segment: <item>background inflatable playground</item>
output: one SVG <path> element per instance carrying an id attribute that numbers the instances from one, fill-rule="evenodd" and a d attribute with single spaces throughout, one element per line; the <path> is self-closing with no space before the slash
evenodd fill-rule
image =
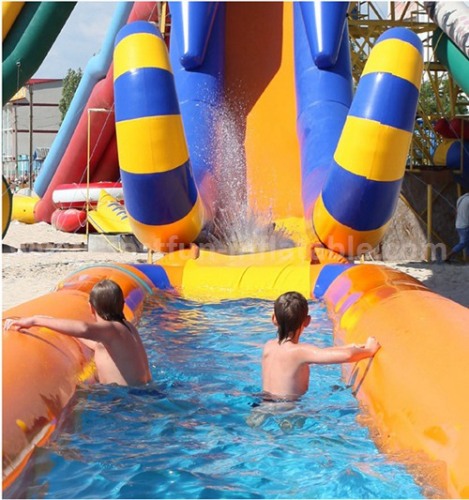
<path id="1" fill-rule="evenodd" d="M 451 497 L 469 497 L 469 436 L 466 365 L 469 354 L 468 309 L 435 294 L 405 274 L 380 266 L 352 263 L 350 259 L 374 248 L 383 239 L 397 203 L 413 131 L 423 65 L 421 40 L 413 32 L 398 27 L 383 33 L 370 54 L 357 89 L 353 89 L 345 2 L 258 3 L 170 2 L 171 40 L 165 40 L 154 22 L 158 21 L 156 5 L 153 1 L 119 5 L 98 63 L 90 65 L 34 188 L 41 199 L 34 205 L 34 220 L 50 222 L 54 208 L 51 197 L 57 185 L 82 181 L 89 160 L 90 182 L 122 180 L 125 205 L 133 234 L 149 249 L 168 252 L 157 264 L 92 266 L 59 283 L 56 291 L 4 312 L 4 317 L 38 314 L 87 318 L 87 296 L 94 283 L 105 276 L 117 280 L 125 291 L 129 317 L 138 320 L 145 297 L 159 289 L 173 289 L 186 298 L 201 300 L 249 297 L 274 298 L 291 288 L 326 303 L 333 322 L 336 342 L 363 342 L 372 331 L 384 346 L 372 362 L 349 367 L 344 375 L 371 416 L 383 450 L 420 453 L 441 464 L 441 481 Z M 15 482 L 36 447 L 49 437 L 79 382 L 94 381 L 90 353 L 80 342 L 40 328 L 29 336 L 10 331 L 3 334 L 3 487 Z M 18 33 L 10 53 L 22 59 L 29 51 L 16 55 L 37 15 L 15 5 L 16 14 L 11 10 L 11 34 Z M 42 16 L 45 24 L 64 25 L 54 11 Z M 100 139 L 88 144 L 89 129 Z M 4 194 L 2 210 L 11 206 Z"/>

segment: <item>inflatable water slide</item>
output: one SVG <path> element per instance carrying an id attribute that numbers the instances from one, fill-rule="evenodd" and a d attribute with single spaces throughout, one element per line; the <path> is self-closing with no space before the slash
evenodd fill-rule
<path id="1" fill-rule="evenodd" d="M 88 318 L 87 303 L 91 286 L 105 276 L 120 283 L 125 292 L 128 318 L 138 321 L 146 295 L 170 289 L 193 301 L 245 297 L 275 298 L 281 293 L 293 289 L 326 303 L 333 323 L 335 343 L 363 343 L 372 332 L 383 346 L 371 363 L 359 363 L 344 370 L 344 376 L 369 414 L 379 447 L 391 453 L 400 452 L 426 460 L 439 470 L 430 479 L 453 497 L 469 497 L 469 403 L 465 395 L 469 380 L 465 368 L 469 354 L 468 309 L 434 293 L 413 278 L 382 265 L 354 264 L 352 258 L 376 246 L 384 235 L 397 203 L 413 129 L 423 65 L 421 40 L 411 31 L 396 27 L 382 34 L 371 52 L 357 88 L 353 91 L 346 14 L 348 4 L 341 2 L 170 2 L 171 20 L 170 54 L 156 24 L 140 21 L 125 24 L 116 36 L 113 59 L 116 141 L 126 207 L 133 232 L 146 247 L 168 253 L 155 264 L 90 266 L 59 282 L 55 291 L 4 312 L 4 318 L 34 314 Z M 6 330 L 3 336 L 3 485 L 7 487 L 19 477 L 37 445 L 47 439 L 79 382 L 94 381 L 90 352 L 78 341 L 44 329 L 35 329 L 28 335 Z M 240 221 L 243 231 L 251 226 L 252 217 L 260 221 L 246 237 L 249 249 L 239 254 L 218 251 L 211 236 L 225 223 L 225 234 L 235 229 Z M 289 244 L 276 249 L 277 234 L 288 235 Z"/>
<path id="2" fill-rule="evenodd" d="M 454 81 L 465 93 L 469 96 L 469 5 L 463 2 L 426 2 L 427 11 L 431 18 L 438 26 L 433 35 L 432 40 L 433 49 L 437 58 L 448 70 Z M 459 174 L 455 174 L 455 180 L 461 184 L 464 188 L 469 189 L 469 121 L 456 118 L 450 121 L 442 119 L 434 129 L 445 139 L 437 146 L 432 159 L 435 165 L 448 167 L 454 170 L 463 170 Z"/>
<path id="3" fill-rule="evenodd" d="M 2 107 L 17 92 L 36 71 L 49 51 L 75 6 L 77 2 L 2 2 Z"/>
<path id="4" fill-rule="evenodd" d="M 469 6 L 464 2 L 426 2 L 427 11 L 431 18 L 438 26 L 432 38 L 433 47 L 440 62 L 447 67 L 456 82 L 466 94 L 469 94 Z"/>
<path id="5" fill-rule="evenodd" d="M 53 44 L 75 6 L 76 2 L 2 2 L 2 105 L 3 107 L 37 70 Z M 6 179 L 3 179 L 2 202 L 3 207 L 2 222 L 2 236 L 6 234 L 11 219 L 13 203 L 12 194 Z"/>
<path id="6" fill-rule="evenodd" d="M 120 177 L 115 136 L 113 87 L 112 82 L 112 56 L 114 40 L 117 32 L 124 24 L 137 20 L 158 21 L 158 10 L 155 2 L 118 2 L 100 51 L 90 59 L 71 105 L 34 184 L 34 190 L 40 199 L 28 199 L 27 216 L 28 221 L 45 221 L 51 224 L 52 216 L 57 207 L 53 199 L 53 192 L 59 186 L 66 184 L 84 184 L 87 179 L 87 168 L 89 168 L 89 182 L 96 183 L 103 181 L 117 181 Z M 37 70 L 68 18 L 77 2 L 4 2 L 2 6 L 3 12 L 3 99 L 5 104 Z"/>
<path id="7" fill-rule="evenodd" d="M 34 208 L 34 220 L 50 222 L 56 207 L 53 200 L 54 189 L 65 184 L 84 184 L 88 180 L 92 183 L 103 181 L 114 182 L 120 179 L 115 130 L 114 107 L 114 93 L 112 75 L 113 70 L 112 57 L 114 39 L 118 30 L 124 25 L 138 20 L 157 21 L 158 13 L 155 2 L 123 2 L 118 4 L 100 52 L 90 60 L 85 69 L 84 74 L 64 121 L 34 185 L 34 190 L 41 198 Z"/>

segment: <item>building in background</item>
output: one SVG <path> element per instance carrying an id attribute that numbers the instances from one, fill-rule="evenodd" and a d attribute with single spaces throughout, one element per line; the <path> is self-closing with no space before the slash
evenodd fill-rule
<path id="1" fill-rule="evenodd" d="M 59 104 L 62 94 L 63 81 L 59 79 L 30 79 L 3 108 L 2 113 L 2 171 L 4 176 L 13 179 L 28 176 L 31 168 L 33 173 L 37 173 L 41 166 L 55 138 L 61 124 L 61 114 L 59 110 Z"/>

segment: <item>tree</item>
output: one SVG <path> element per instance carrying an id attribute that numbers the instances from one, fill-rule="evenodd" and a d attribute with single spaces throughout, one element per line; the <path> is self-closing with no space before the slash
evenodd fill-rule
<path id="1" fill-rule="evenodd" d="M 450 80 L 446 77 L 444 77 L 439 80 L 434 82 L 434 86 L 430 81 L 423 82 L 421 86 L 419 99 L 421 107 L 427 116 L 452 117 L 453 113 L 451 109 L 450 90 Z M 457 102 L 455 105 L 454 113 L 459 114 L 463 114 L 467 113 L 467 106 Z M 438 98 L 435 94 L 435 87 L 437 87 L 438 93 Z"/>
<path id="2" fill-rule="evenodd" d="M 62 96 L 59 103 L 59 109 L 61 113 L 61 121 L 63 121 L 73 98 L 80 82 L 83 74 L 83 73 L 80 67 L 77 71 L 72 69 L 68 69 L 67 73 L 63 81 Z"/>

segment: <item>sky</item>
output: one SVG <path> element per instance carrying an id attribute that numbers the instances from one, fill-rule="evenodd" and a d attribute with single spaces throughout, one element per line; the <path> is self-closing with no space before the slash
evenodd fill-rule
<path id="1" fill-rule="evenodd" d="M 57 39 L 33 78 L 64 78 L 68 69 L 78 70 L 78 68 L 84 70 L 90 58 L 101 49 L 101 44 L 105 37 L 117 4 L 116 2 L 92 2 L 91 1 L 78 1 Z"/>
<path id="2" fill-rule="evenodd" d="M 100 50 L 102 42 L 107 32 L 111 20 L 118 2 L 79 0 L 47 56 L 33 78 L 64 78 L 69 68 L 76 70 L 80 68 L 84 70 L 90 58 Z M 387 2 L 376 2 L 383 5 Z M 463 2 L 468 6 L 469 2 Z"/>

